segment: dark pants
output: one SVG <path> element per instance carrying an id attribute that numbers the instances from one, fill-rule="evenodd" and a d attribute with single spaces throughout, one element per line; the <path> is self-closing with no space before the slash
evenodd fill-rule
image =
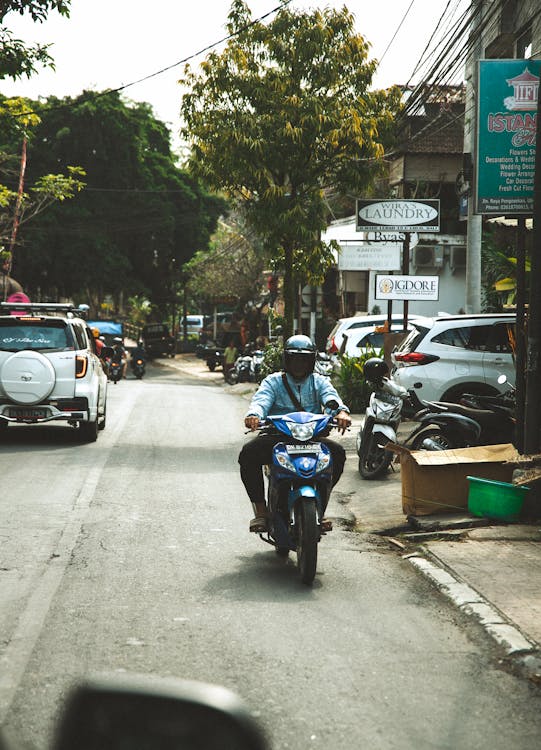
<path id="1" fill-rule="evenodd" d="M 256 503 L 265 502 L 265 493 L 262 466 L 272 463 L 272 450 L 275 443 L 284 441 L 275 435 L 259 435 L 244 445 L 239 455 L 240 472 L 241 478 L 251 502 Z M 325 437 L 320 442 L 325 443 L 331 452 L 333 462 L 332 477 L 332 487 L 336 484 L 342 474 L 346 458 L 345 451 L 341 445 Z"/>

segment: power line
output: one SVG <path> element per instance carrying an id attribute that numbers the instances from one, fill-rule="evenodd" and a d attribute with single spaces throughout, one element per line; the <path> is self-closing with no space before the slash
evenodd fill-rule
<path id="1" fill-rule="evenodd" d="M 393 43 L 399 31 L 406 19 L 415 1 L 416 0 L 412 0 L 408 8 L 402 18 L 397 28 L 396 29 L 394 34 L 387 46 L 378 62 L 378 66 L 379 66 Z"/>
<path id="2" fill-rule="evenodd" d="M 76 106 L 89 100 L 94 101 L 109 94 L 118 93 L 128 88 L 158 76 L 181 65 L 185 64 L 218 46 L 238 36 L 257 24 L 265 20 L 285 7 L 293 2 L 293 0 L 282 0 L 281 4 L 275 7 L 266 13 L 246 24 L 237 31 L 222 38 L 210 44 L 196 52 L 174 63 L 126 84 L 114 88 L 110 88 L 100 92 L 90 92 L 79 101 L 77 101 Z M 48 108 L 48 112 L 61 110 L 66 108 L 70 108 L 74 105 L 67 103 Z M 37 113 L 33 110 L 29 110 L 13 116 L 15 117 L 22 117 Z"/>

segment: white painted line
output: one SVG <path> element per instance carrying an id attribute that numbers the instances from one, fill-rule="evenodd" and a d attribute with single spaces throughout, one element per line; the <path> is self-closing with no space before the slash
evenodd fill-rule
<path id="1" fill-rule="evenodd" d="M 128 398 L 122 400 L 121 415 L 110 430 L 110 420 L 106 430 L 100 434 L 99 443 L 101 448 L 108 443 L 108 450 L 103 450 L 96 454 L 96 461 L 81 484 L 81 491 L 77 498 L 58 542 L 20 617 L 16 628 L 10 641 L 0 659 L 0 726 L 4 723 L 16 691 L 23 677 L 30 656 L 39 636 L 52 601 L 64 574 L 94 496 L 95 491 L 106 463 L 115 444 L 133 410 L 137 396 L 136 392 L 130 391 Z"/>

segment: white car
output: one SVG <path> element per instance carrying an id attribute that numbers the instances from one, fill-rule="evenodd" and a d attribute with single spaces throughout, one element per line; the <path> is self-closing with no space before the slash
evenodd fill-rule
<path id="1" fill-rule="evenodd" d="M 87 323 L 78 315 L 80 311 L 68 305 L 54 304 L 20 304 L 0 303 L 0 430 L 4 431 L 12 423 L 34 424 L 55 421 L 61 421 L 78 428 L 78 437 L 86 443 L 97 440 L 98 430 L 105 428 L 106 416 L 107 377 L 95 349 L 95 340 Z"/>
<path id="2" fill-rule="evenodd" d="M 381 326 L 372 326 L 359 329 L 352 329 L 343 335 L 339 353 L 341 356 L 358 357 L 370 351 L 375 351 L 378 357 L 384 346 L 384 338 L 385 334 L 379 330 Z M 391 325 L 391 333 L 399 333 L 403 331 L 403 324 Z M 407 331 L 413 330 L 413 325 L 408 322 Z"/>
<path id="3" fill-rule="evenodd" d="M 344 334 L 351 338 L 352 333 L 357 333 L 362 334 L 363 330 L 373 331 L 374 327 L 384 325 L 387 320 L 387 316 L 382 314 L 377 315 L 358 315 L 351 317 L 339 319 L 329 334 L 325 346 L 325 351 L 330 355 L 339 353 L 342 343 Z M 399 331 L 403 320 L 403 314 L 391 314 L 392 327 L 397 326 Z M 408 320 L 413 321 L 420 316 L 414 315 L 409 315 Z"/>
<path id="4" fill-rule="evenodd" d="M 498 382 L 498 376 L 504 374 L 510 383 L 515 384 L 516 372 L 511 342 L 513 338 L 516 318 L 514 314 L 499 313 L 495 314 L 463 315 L 428 318 L 417 318 L 414 322 L 414 329 L 408 336 L 392 353 L 393 369 L 393 380 L 407 389 L 415 389 L 422 400 L 458 402 L 464 393 L 493 395 L 501 391 Z"/>

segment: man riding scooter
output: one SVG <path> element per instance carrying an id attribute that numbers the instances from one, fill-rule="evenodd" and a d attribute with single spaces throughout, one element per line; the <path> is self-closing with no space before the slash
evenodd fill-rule
<path id="1" fill-rule="evenodd" d="M 264 420 L 269 415 L 281 415 L 296 411 L 319 413 L 324 409 L 328 413 L 333 413 L 342 434 L 351 424 L 349 411 L 328 378 L 314 372 L 317 349 L 308 336 L 295 335 L 287 339 L 284 348 L 284 372 L 275 372 L 265 378 L 253 397 L 244 420 L 245 426 L 253 432 L 259 428 L 260 420 Z M 262 466 L 271 463 L 273 446 L 281 439 L 273 435 L 260 434 L 244 445 L 239 456 L 241 478 L 253 507 L 255 516 L 250 523 L 250 532 L 263 533 L 267 530 L 267 513 Z M 325 437 L 323 440 L 331 451 L 333 462 L 333 487 L 342 474 L 346 456 L 343 446 Z"/>
<path id="2" fill-rule="evenodd" d="M 131 352 L 130 366 L 132 371 L 137 378 L 141 378 L 145 371 L 147 356 L 142 340 L 139 340 L 135 348 Z"/>

